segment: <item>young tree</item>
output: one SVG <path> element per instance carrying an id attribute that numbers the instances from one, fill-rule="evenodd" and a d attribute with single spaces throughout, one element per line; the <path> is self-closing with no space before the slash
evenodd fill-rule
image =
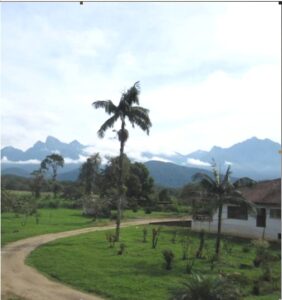
<path id="1" fill-rule="evenodd" d="M 42 169 L 41 168 L 37 170 L 34 170 L 31 174 L 32 176 L 31 189 L 36 199 L 40 198 L 40 195 L 41 191 L 44 181 L 44 173 Z"/>
<path id="2" fill-rule="evenodd" d="M 94 193 L 95 188 L 97 185 L 97 180 L 99 175 L 99 171 L 101 163 L 101 158 L 98 152 L 88 158 L 86 162 L 81 165 L 79 176 L 79 180 L 83 183 L 85 191 L 85 194 L 90 195 L 93 191 Z"/>
<path id="3" fill-rule="evenodd" d="M 121 213 L 121 208 L 123 200 L 125 193 L 124 181 L 123 176 L 123 169 L 124 147 L 129 135 L 126 126 L 126 118 L 130 122 L 133 127 L 136 125 L 149 134 L 149 130 L 152 124 L 149 118 L 149 110 L 139 106 L 139 99 L 140 89 L 139 82 L 136 82 L 132 87 L 122 94 L 119 104 L 116 106 L 111 100 L 103 101 L 95 101 L 93 105 L 95 109 L 102 108 L 110 115 L 113 115 L 109 119 L 105 121 L 98 131 L 98 137 L 103 138 L 106 131 L 110 128 L 112 128 L 119 119 L 121 123 L 121 127 L 117 134 L 120 144 L 119 167 L 118 190 L 119 197 L 117 207 L 116 234 L 117 241 L 119 238 L 120 229 Z"/>
<path id="4" fill-rule="evenodd" d="M 58 189 L 56 183 L 57 173 L 58 167 L 63 167 L 64 165 L 64 159 L 61 155 L 53 153 L 53 154 L 46 156 L 46 157 L 41 163 L 41 169 L 44 170 L 48 171 L 51 167 L 52 173 L 52 177 L 53 193 L 55 198 L 56 198 Z"/>
<path id="5" fill-rule="evenodd" d="M 222 223 L 222 213 L 223 205 L 227 203 L 234 204 L 247 207 L 249 209 L 254 210 L 255 206 L 249 201 L 244 198 L 240 192 L 234 186 L 230 181 L 231 169 L 230 164 L 226 171 L 225 175 L 221 175 L 219 171 L 216 167 L 216 163 L 213 163 L 212 168 L 213 175 L 212 177 L 206 174 L 200 173 L 195 174 L 193 179 L 199 181 L 203 189 L 205 190 L 207 198 L 209 199 L 209 207 L 213 207 L 214 212 L 218 210 L 218 223 L 216 245 L 215 250 L 217 258 L 220 254 L 221 229 Z"/>

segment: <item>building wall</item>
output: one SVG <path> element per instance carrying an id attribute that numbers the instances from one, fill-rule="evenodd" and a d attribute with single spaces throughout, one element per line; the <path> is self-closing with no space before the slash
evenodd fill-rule
<path id="1" fill-rule="evenodd" d="M 248 215 L 248 220 L 230 219 L 227 218 L 227 205 L 224 205 L 222 213 L 222 233 L 251 238 L 257 239 L 258 238 L 262 238 L 264 227 L 256 227 L 256 215 Z M 266 226 L 265 230 L 264 237 L 269 240 L 278 240 L 278 234 L 281 233 L 281 219 L 270 218 L 270 209 L 277 209 L 277 207 L 272 207 L 258 206 L 258 208 L 266 208 Z M 217 222 L 218 214 L 216 213 L 213 217 L 212 222 L 202 221 L 192 221 L 192 229 L 198 231 L 202 229 L 206 230 L 208 232 L 217 232 Z"/>

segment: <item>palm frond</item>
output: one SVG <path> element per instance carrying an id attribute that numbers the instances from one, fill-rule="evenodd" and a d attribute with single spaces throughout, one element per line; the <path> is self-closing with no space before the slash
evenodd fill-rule
<path id="1" fill-rule="evenodd" d="M 220 172 L 217 168 L 217 167 L 216 163 L 214 159 L 212 159 L 212 171 L 214 178 L 215 181 L 218 186 L 221 184 L 221 179 Z"/>
<path id="2" fill-rule="evenodd" d="M 231 167 L 232 166 L 228 165 L 226 172 L 222 181 L 223 186 L 224 185 L 228 184 L 228 183 L 230 179 L 231 171 Z"/>
<path id="3" fill-rule="evenodd" d="M 147 121 L 136 116 L 127 116 L 129 119 L 133 127 L 135 126 L 133 125 L 136 125 L 142 129 L 144 132 L 145 130 L 147 134 L 149 134 L 149 130 L 150 130 L 151 123 L 148 123 Z"/>
<path id="4" fill-rule="evenodd" d="M 115 122 L 118 120 L 119 116 L 119 114 L 114 114 L 113 116 L 104 122 L 104 123 L 97 132 L 99 137 L 102 138 L 104 137 L 106 130 L 113 127 Z"/>
<path id="5" fill-rule="evenodd" d="M 149 133 L 149 129 L 152 125 L 152 124 L 149 117 L 149 110 L 142 107 L 140 107 L 134 106 L 133 108 L 132 106 L 127 114 L 127 116 L 133 127 L 134 127 L 135 124 L 142 128 L 145 132 L 146 130 L 148 134 Z"/>
<path id="6" fill-rule="evenodd" d="M 237 205 L 244 207 L 248 207 L 246 208 L 251 212 L 249 213 L 255 214 L 256 212 L 256 205 L 252 202 L 248 200 L 245 198 L 244 197 L 241 192 L 237 190 L 233 190 L 232 192 L 225 196 L 224 201 L 225 203 Z"/>
<path id="7" fill-rule="evenodd" d="M 98 100 L 100 101 L 96 101 L 92 103 L 93 107 L 96 109 L 100 108 L 104 108 L 106 113 L 111 114 L 116 113 L 117 111 L 117 109 L 116 104 L 115 106 L 111 100 Z"/>
<path id="8" fill-rule="evenodd" d="M 129 105 L 130 106 L 133 104 L 138 104 L 139 106 L 139 100 L 140 88 L 140 84 L 138 80 L 135 84 L 124 93 L 123 94 L 121 100 L 127 102 Z"/>

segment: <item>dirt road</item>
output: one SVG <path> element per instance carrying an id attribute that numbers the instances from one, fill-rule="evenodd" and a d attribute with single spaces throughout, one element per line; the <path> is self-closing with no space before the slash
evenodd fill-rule
<path id="1" fill-rule="evenodd" d="M 62 284 L 50 280 L 35 270 L 24 263 L 26 257 L 36 248 L 41 245 L 60 238 L 67 237 L 89 232 L 105 230 L 115 228 L 114 224 L 109 226 L 85 228 L 71 231 L 51 234 L 47 234 L 26 239 L 11 243 L 2 248 L 1 289 L 2 300 L 12 299 L 11 294 L 29 300 L 102 300 L 102 298 L 75 290 L 72 288 Z M 127 222 L 122 224 L 122 227 L 137 225 L 148 224 L 149 222 L 160 221 L 160 219 L 149 220 L 142 220 Z M 173 219 L 162 219 L 162 221 L 171 220 Z"/>

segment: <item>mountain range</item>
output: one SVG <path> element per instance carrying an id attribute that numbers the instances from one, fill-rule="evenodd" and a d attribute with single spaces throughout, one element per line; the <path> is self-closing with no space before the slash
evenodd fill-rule
<path id="1" fill-rule="evenodd" d="M 156 183 L 156 184 L 169 187 L 180 187 L 191 181 L 191 177 L 198 172 L 210 172 L 210 165 L 213 159 L 223 171 L 229 163 L 232 167 L 232 175 L 235 177 L 249 177 L 256 180 L 272 179 L 281 177 L 281 156 L 279 152 L 281 145 L 268 139 L 259 139 L 254 137 L 227 148 L 223 148 L 215 146 L 209 151 L 199 150 L 186 155 L 175 152 L 173 155 L 167 155 L 160 153 L 143 152 L 142 156 L 147 162 L 145 163 Z M 69 143 L 64 143 L 52 136 L 48 136 L 45 142 L 38 141 L 30 148 L 25 151 L 10 146 L 6 147 L 1 150 L 2 169 L 2 174 L 12 174 L 27 177 L 34 169 L 38 168 L 39 162 L 48 155 L 55 152 L 61 154 L 65 159 L 66 163 L 64 168 L 59 171 L 58 176 L 59 180 L 76 180 L 82 160 L 88 156 L 87 151 L 88 145 L 83 145 L 76 140 Z"/>

